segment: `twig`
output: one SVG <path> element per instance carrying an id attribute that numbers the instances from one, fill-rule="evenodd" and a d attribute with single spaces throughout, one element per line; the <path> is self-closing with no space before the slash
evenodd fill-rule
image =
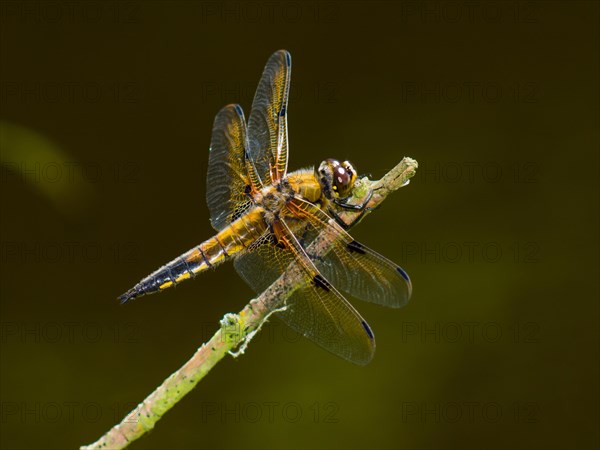
<path id="1" fill-rule="evenodd" d="M 229 352 L 241 345 L 243 350 L 249 340 L 259 329 L 271 313 L 282 307 L 297 285 L 294 281 L 301 278 L 301 268 L 293 262 L 286 271 L 268 288 L 259 296 L 251 301 L 239 314 L 226 314 L 221 321 L 221 327 L 210 340 L 199 348 L 191 359 L 169 377 L 153 392 L 118 424 L 111 429 L 97 441 L 80 449 L 123 449 L 154 427 L 155 423 L 171 408 L 196 386 L 199 381 Z M 366 214 L 378 207 L 388 194 L 404 186 L 414 174 L 418 166 L 416 160 L 406 157 L 381 179 L 374 182 L 364 178 L 357 182 L 350 203 L 362 204 L 371 191 L 372 195 L 367 204 Z M 328 251 L 331 243 L 331 234 L 323 232 L 313 241 L 307 250 L 311 254 L 322 255 Z M 366 215 L 350 210 L 346 210 L 338 215 L 349 226 L 354 225 Z"/>

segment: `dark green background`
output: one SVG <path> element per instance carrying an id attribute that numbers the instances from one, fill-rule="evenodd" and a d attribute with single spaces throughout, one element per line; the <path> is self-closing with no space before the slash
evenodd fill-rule
<path id="1" fill-rule="evenodd" d="M 356 367 L 295 336 L 273 320 L 239 359 L 226 358 L 134 448 L 534 448 L 539 449 L 598 448 L 598 4 L 594 2 L 226 2 L 30 2 L 1 3 L 2 239 L 1 308 L 1 444 L 3 448 L 70 448 L 94 441 L 192 355 L 227 312 L 238 312 L 253 295 L 229 264 L 168 292 L 119 307 L 115 297 L 162 264 L 212 235 L 205 199 L 205 175 L 213 116 L 225 103 L 240 102 L 247 113 L 263 66 L 272 51 L 285 47 L 293 56 L 292 96 L 289 113 L 290 169 L 310 166 L 327 157 L 349 158 L 360 171 L 379 177 L 407 155 L 422 165 L 410 185 L 395 194 L 353 231 L 356 238 L 401 264 L 412 277 L 415 292 L 408 307 L 396 311 L 354 301 L 377 335 L 378 351 L 369 367 Z"/>

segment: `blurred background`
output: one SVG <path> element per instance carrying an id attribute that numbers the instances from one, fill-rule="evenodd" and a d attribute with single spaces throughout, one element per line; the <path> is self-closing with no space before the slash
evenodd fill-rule
<path id="1" fill-rule="evenodd" d="M 400 311 L 352 301 L 374 330 L 379 348 L 372 364 L 358 368 L 326 352 L 272 320 L 251 343 L 243 358 L 226 358 L 146 436 L 130 446 L 137 449 L 249 448 L 530 449 L 598 448 L 598 293 L 598 4 L 594 2 L 412 2 L 282 2 L 5 1 L 0 4 L 1 256 L 1 448 L 72 448 L 95 441 L 191 356 L 216 330 L 223 314 L 240 311 L 253 295 L 229 263 L 173 290 L 120 306 L 115 298 L 155 269 L 213 234 L 204 195 L 212 118 L 225 103 L 239 102 L 248 115 L 256 85 L 269 55 L 282 47 L 292 52 L 293 68 L 289 113 L 290 169 L 312 166 L 329 157 L 351 160 L 358 170 L 378 178 L 407 155 L 421 164 L 410 185 L 400 190 L 352 231 L 356 238 L 402 265 L 414 280 L 412 303 Z"/>

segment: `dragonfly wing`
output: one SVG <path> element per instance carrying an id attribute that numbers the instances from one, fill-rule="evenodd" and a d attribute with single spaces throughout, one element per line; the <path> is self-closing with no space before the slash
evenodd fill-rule
<path id="1" fill-rule="evenodd" d="M 216 230 L 220 231 L 244 213 L 251 205 L 250 199 L 245 192 L 251 184 L 244 157 L 247 146 L 247 135 L 246 124 L 243 112 L 239 105 L 228 105 L 219 111 L 214 121 L 210 150 L 207 180 L 207 201 L 211 217 L 211 223 Z"/>
<path id="2" fill-rule="evenodd" d="M 374 251 L 356 241 L 332 218 L 317 206 L 300 198 L 296 198 L 287 206 L 298 218 L 306 222 L 301 239 L 310 242 L 320 233 L 327 233 L 331 242 L 330 251 L 323 256 L 309 255 L 320 272 L 336 287 L 356 298 L 366 301 L 390 307 L 398 308 L 404 306 L 409 300 L 412 293 L 412 286 L 409 276 L 401 267 Z"/>
<path id="3" fill-rule="evenodd" d="M 410 298 L 412 291 L 410 279 L 402 268 L 383 256 L 360 243 L 354 240 L 349 248 L 338 241 L 334 243 L 333 248 L 322 260 L 316 262 L 316 266 L 338 288 L 352 296 L 361 300 L 395 308 L 399 308 L 406 305 Z"/>
<path id="4" fill-rule="evenodd" d="M 287 171 L 288 153 L 287 114 L 291 72 L 291 56 L 286 50 L 281 50 L 274 53 L 269 59 L 265 67 L 254 98 L 248 123 L 249 135 L 249 156 L 254 165 L 263 185 L 268 185 L 284 176 Z"/>
<path id="5" fill-rule="evenodd" d="M 337 290 L 320 274 L 308 268 L 298 261 L 299 257 L 293 250 L 275 245 L 274 236 L 268 233 L 234 261 L 235 268 L 241 276 L 257 293 L 261 293 L 287 270 L 292 262 L 297 262 L 304 266 L 298 278 L 294 281 L 296 288 L 285 302 L 286 310 L 276 312 L 277 316 L 290 327 L 332 353 L 356 364 L 365 365 L 372 359 L 375 351 L 375 342 L 373 333 L 367 323 Z"/>
<path id="6" fill-rule="evenodd" d="M 338 291 L 327 292 L 320 288 L 306 285 L 295 291 L 288 300 L 288 308 L 281 312 L 277 312 L 277 316 L 290 327 L 330 352 L 358 365 L 368 364 L 373 358 L 375 351 L 375 341 L 373 333 L 369 325 Z M 328 283 L 328 289 L 335 289 Z"/>

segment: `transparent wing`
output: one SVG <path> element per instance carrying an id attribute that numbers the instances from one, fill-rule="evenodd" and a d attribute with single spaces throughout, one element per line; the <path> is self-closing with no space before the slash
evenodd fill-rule
<path id="1" fill-rule="evenodd" d="M 274 53 L 269 59 L 265 67 L 254 98 L 248 123 L 249 135 L 249 156 L 263 185 L 268 185 L 284 176 L 287 172 L 288 152 L 287 119 L 287 108 L 289 93 L 291 70 L 291 56 L 286 50 L 281 50 Z"/>
<path id="2" fill-rule="evenodd" d="M 356 241 L 331 218 L 317 206 L 300 198 L 296 198 L 288 206 L 291 212 L 306 223 L 302 231 L 297 233 L 306 249 L 306 242 L 311 242 L 321 232 L 328 233 L 332 242 L 329 252 L 323 256 L 309 255 L 320 272 L 337 288 L 359 299 L 390 307 L 398 308 L 404 306 L 409 300 L 412 293 L 412 285 L 408 276 L 402 268 L 381 255 Z"/>
<path id="3" fill-rule="evenodd" d="M 287 308 L 275 314 L 289 326 L 327 350 L 351 362 L 362 365 L 367 364 L 373 357 L 375 350 L 375 342 L 373 334 L 368 324 L 337 290 L 317 271 L 304 262 L 300 262 L 300 258 L 306 258 L 290 247 L 285 248 L 276 244 L 274 235 L 267 232 L 264 236 L 234 261 L 235 268 L 244 280 L 258 293 L 262 292 L 285 272 L 291 263 L 295 261 L 302 265 L 303 269 L 297 279 L 293 280 L 297 288 L 286 301 Z"/>
<path id="4" fill-rule="evenodd" d="M 251 203 L 246 191 L 252 183 L 246 166 L 245 155 L 247 144 L 247 138 L 246 125 L 243 112 L 239 105 L 228 105 L 221 109 L 215 118 L 212 132 L 207 179 L 207 201 L 211 217 L 211 224 L 218 232 L 247 210 Z"/>

